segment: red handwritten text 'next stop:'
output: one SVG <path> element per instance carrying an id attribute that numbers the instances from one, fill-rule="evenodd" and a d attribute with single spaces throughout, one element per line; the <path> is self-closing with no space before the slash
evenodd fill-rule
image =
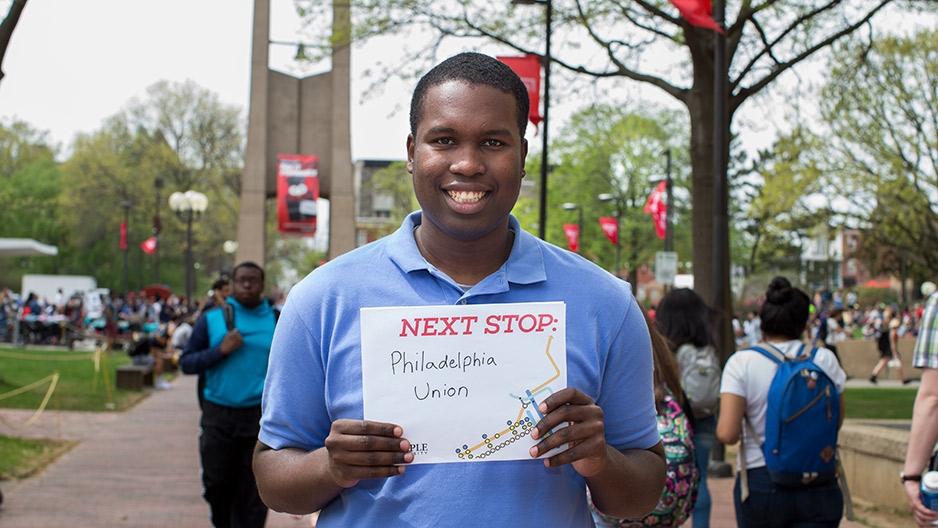
<path id="1" fill-rule="evenodd" d="M 480 323 L 478 316 L 426 317 L 418 317 L 407 319 L 401 319 L 401 331 L 398 337 L 422 337 L 471 335 L 480 330 L 484 335 L 522 333 L 538 333 L 543 332 L 559 321 L 551 314 L 493 314 L 486 317 L 484 323 Z"/>

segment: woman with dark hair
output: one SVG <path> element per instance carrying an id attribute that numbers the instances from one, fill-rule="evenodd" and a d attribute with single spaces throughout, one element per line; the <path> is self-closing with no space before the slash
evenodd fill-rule
<path id="1" fill-rule="evenodd" d="M 720 370 L 717 342 L 717 331 L 718 313 L 706 304 L 702 297 L 689 288 L 679 288 L 671 291 L 660 301 L 655 317 L 656 326 L 669 342 L 679 365 L 682 387 L 688 397 L 694 420 L 694 442 L 700 479 L 698 491 L 692 518 L 693 528 L 709 528 L 711 499 L 707 485 L 706 478 L 710 455 L 715 439 L 716 419 L 715 415 L 719 399 Z"/>
<path id="2" fill-rule="evenodd" d="M 788 487 L 774 483 L 766 467 L 766 460 L 761 447 L 765 440 L 769 390 L 779 364 L 754 349 L 742 349 L 733 354 L 725 364 L 721 389 L 721 406 L 716 437 L 727 446 L 743 439 L 738 455 L 738 464 L 748 478 L 748 499 L 742 491 L 741 476 L 737 476 L 734 494 L 737 524 L 741 528 L 759 526 L 782 527 L 794 526 L 837 527 L 843 514 L 844 498 L 835 478 L 809 486 Z M 797 358 L 805 344 L 802 340 L 809 317 L 809 297 L 783 277 L 776 277 L 770 282 L 761 311 L 761 324 L 765 348 L 773 348 L 787 358 Z M 825 348 L 818 348 L 813 361 L 840 392 L 844 389 L 846 375 L 833 352 Z M 840 398 L 840 423 L 844 414 L 843 398 Z"/>

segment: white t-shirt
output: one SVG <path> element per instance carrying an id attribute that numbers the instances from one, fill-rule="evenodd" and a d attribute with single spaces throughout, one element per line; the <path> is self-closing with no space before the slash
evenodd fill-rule
<path id="1" fill-rule="evenodd" d="M 746 398 L 746 409 L 745 413 L 758 436 L 758 442 L 751 440 L 748 426 L 743 422 L 742 427 L 743 449 L 740 453 L 745 452 L 747 468 L 765 467 L 765 460 L 760 447 L 764 439 L 766 422 L 768 391 L 777 369 L 777 364 L 772 360 L 753 350 L 744 349 L 736 352 L 728 359 L 724 367 L 721 383 L 721 393 L 733 394 Z M 830 378 L 841 394 L 845 389 L 846 375 L 833 352 L 825 348 L 819 348 L 814 361 Z M 788 357 L 794 357 L 804 342 L 797 340 L 771 344 Z M 736 462 L 739 464 L 739 454 Z"/>
<path id="2" fill-rule="evenodd" d="M 172 346 L 177 349 L 184 349 L 191 336 L 193 328 L 188 322 L 181 322 L 175 329 L 172 335 Z"/>

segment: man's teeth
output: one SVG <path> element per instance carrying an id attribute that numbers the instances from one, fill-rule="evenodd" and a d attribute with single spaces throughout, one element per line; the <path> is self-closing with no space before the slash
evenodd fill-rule
<path id="1" fill-rule="evenodd" d="M 486 192 L 472 191 L 448 191 L 449 194 L 453 200 L 459 203 L 473 203 L 477 202 L 483 198 Z"/>

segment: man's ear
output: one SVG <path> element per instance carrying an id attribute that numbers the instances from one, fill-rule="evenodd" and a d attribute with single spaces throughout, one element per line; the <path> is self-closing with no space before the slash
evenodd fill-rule
<path id="1" fill-rule="evenodd" d="M 415 142 L 413 134 L 408 134 L 406 141 L 407 161 L 407 166 L 406 166 L 408 173 L 413 174 L 414 166 L 414 162 Z"/>

